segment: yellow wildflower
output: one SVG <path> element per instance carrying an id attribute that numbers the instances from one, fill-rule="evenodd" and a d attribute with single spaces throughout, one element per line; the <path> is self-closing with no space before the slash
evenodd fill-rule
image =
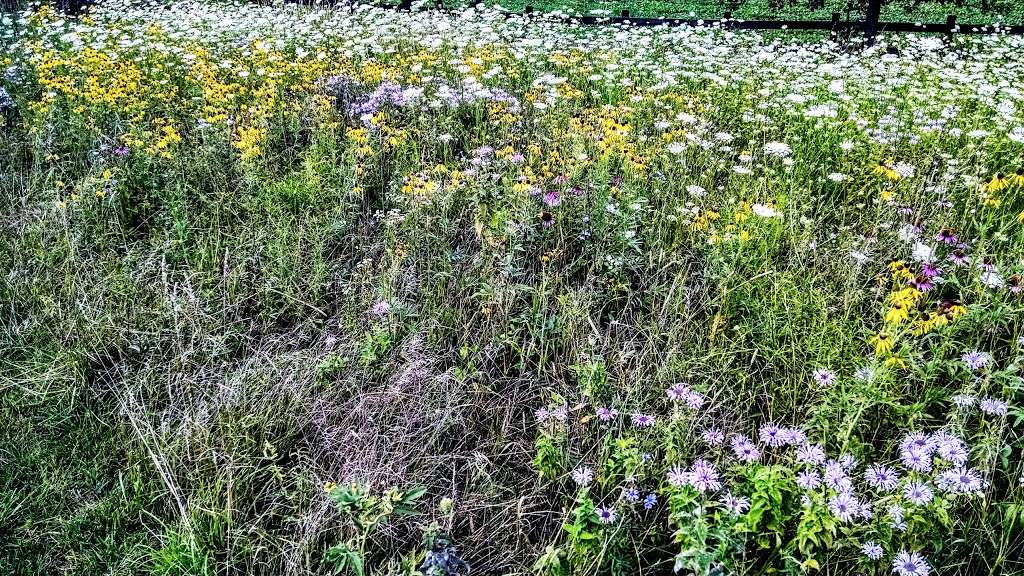
<path id="1" fill-rule="evenodd" d="M 888 334 L 884 332 L 880 332 L 872 338 L 871 341 L 875 349 L 876 355 L 882 355 L 890 353 L 894 346 L 894 339 Z"/>

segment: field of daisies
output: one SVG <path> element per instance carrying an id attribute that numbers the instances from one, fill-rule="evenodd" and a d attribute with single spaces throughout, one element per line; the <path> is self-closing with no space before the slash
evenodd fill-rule
<path id="1" fill-rule="evenodd" d="M 74 17 L 40 6 L 0 16 L 0 572 L 13 575 L 669 575 L 1024 575 L 1024 36 L 890 37 L 869 49 L 815 35 L 680 28 L 590 27 L 476 9 L 455 13 L 348 6 L 325 9 L 184 1 L 167 5 L 114 0 Z"/>

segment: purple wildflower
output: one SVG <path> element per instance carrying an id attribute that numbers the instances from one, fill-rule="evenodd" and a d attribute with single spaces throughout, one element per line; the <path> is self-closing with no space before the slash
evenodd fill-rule
<path id="1" fill-rule="evenodd" d="M 830 499 L 829 504 L 829 509 L 836 518 L 843 522 L 850 522 L 854 520 L 858 514 L 860 505 L 856 498 L 852 494 L 847 492 L 843 492 Z"/>
<path id="2" fill-rule="evenodd" d="M 975 350 L 966 352 L 961 356 L 961 360 L 966 364 L 969 369 L 976 371 L 985 368 L 992 360 L 991 356 L 987 353 L 982 351 Z"/>
<path id="3" fill-rule="evenodd" d="M 750 500 L 746 497 L 741 496 L 737 497 L 734 496 L 728 491 L 721 500 L 722 504 L 734 515 L 738 515 L 742 514 L 748 510 L 750 505 Z"/>
<path id="4" fill-rule="evenodd" d="M 830 460 L 825 464 L 824 475 L 824 480 L 827 486 L 832 489 L 840 492 L 847 491 L 852 487 L 852 481 L 849 477 L 844 467 L 838 462 Z"/>
<path id="5" fill-rule="evenodd" d="M 550 207 L 554 207 L 559 205 L 561 201 L 561 194 L 557 191 L 550 191 L 545 193 L 543 197 L 543 201 L 545 205 Z"/>
<path id="6" fill-rule="evenodd" d="M 979 408 L 986 414 L 998 416 L 1006 416 L 1008 409 L 1008 404 L 1003 401 L 991 398 L 985 398 L 980 401 Z"/>
<path id="7" fill-rule="evenodd" d="M 695 391 L 692 390 L 687 393 L 685 401 L 687 405 L 690 409 L 696 410 L 700 409 L 703 405 L 705 401 L 703 395 Z"/>
<path id="8" fill-rule="evenodd" d="M 760 427 L 759 434 L 760 442 L 766 444 L 771 447 L 779 447 L 785 445 L 785 436 L 783 430 L 780 426 L 773 424 L 765 424 Z"/>
<path id="9" fill-rule="evenodd" d="M 655 506 L 657 502 L 657 498 L 655 494 L 651 493 L 646 496 L 643 501 L 643 505 L 646 510 L 650 510 Z"/>
<path id="10" fill-rule="evenodd" d="M 968 458 L 968 450 L 966 444 L 960 439 L 943 432 L 939 433 L 941 434 L 936 435 L 937 445 L 936 453 L 943 459 L 957 465 L 962 465 L 966 463 Z"/>
<path id="11" fill-rule="evenodd" d="M 722 487 L 719 477 L 719 475 L 713 463 L 703 459 L 699 459 L 693 463 L 690 470 L 689 479 L 689 483 L 700 492 L 716 491 Z"/>
<path id="12" fill-rule="evenodd" d="M 627 501 L 633 503 L 637 502 L 640 498 L 640 494 L 637 488 L 631 487 L 623 490 L 623 498 Z"/>
<path id="13" fill-rule="evenodd" d="M 835 373 L 830 370 L 823 368 L 813 371 L 813 378 L 821 387 L 829 386 L 835 383 L 836 379 Z"/>
<path id="14" fill-rule="evenodd" d="M 760 451 L 753 443 L 745 439 L 741 442 L 733 442 L 732 448 L 737 457 L 744 462 L 753 462 L 760 458 Z"/>
<path id="15" fill-rule="evenodd" d="M 610 524 L 615 521 L 616 517 L 616 510 L 612 507 L 602 507 L 595 510 L 599 521 L 603 524 Z"/>
<path id="16" fill-rule="evenodd" d="M 908 552 L 904 550 L 900 550 L 893 561 L 892 567 L 894 572 L 899 576 L 926 576 L 930 573 L 930 568 L 926 561 L 922 556 L 915 552 Z"/>
<path id="17" fill-rule="evenodd" d="M 901 441 L 900 446 L 901 451 L 919 450 L 930 455 L 935 450 L 935 442 L 933 437 L 921 432 L 918 432 L 909 434 Z"/>
<path id="18" fill-rule="evenodd" d="M 783 443 L 787 445 L 797 445 L 806 443 L 807 439 L 806 433 L 801 429 L 797 427 L 785 427 L 782 429 L 783 437 Z"/>
<path id="19" fill-rule="evenodd" d="M 914 288 L 922 292 L 927 292 L 934 288 L 935 284 L 931 278 L 925 275 L 920 274 L 910 281 L 910 285 Z"/>
<path id="20" fill-rule="evenodd" d="M 890 520 L 890 525 L 895 529 L 901 531 L 905 531 L 907 526 L 904 520 L 904 511 L 902 507 L 898 505 L 891 505 L 886 509 Z"/>
<path id="21" fill-rule="evenodd" d="M 702 439 L 708 444 L 714 446 L 721 445 L 724 441 L 724 434 L 720 429 L 714 428 L 703 430 L 702 435 Z"/>
<path id="22" fill-rule="evenodd" d="M 984 486 L 984 481 L 974 470 L 961 466 L 942 472 L 938 477 L 937 482 L 940 488 L 948 492 L 957 493 L 968 493 L 980 491 Z"/>
<path id="23" fill-rule="evenodd" d="M 654 426 L 656 422 L 656 418 L 653 416 L 640 413 L 637 413 L 631 416 L 631 421 L 634 426 L 641 427 L 650 427 Z"/>
<path id="24" fill-rule="evenodd" d="M 547 409 L 542 407 L 535 411 L 535 417 L 538 422 L 544 422 L 550 418 L 550 413 Z"/>
<path id="25" fill-rule="evenodd" d="M 667 480 L 669 484 L 675 487 L 680 487 L 689 484 L 690 480 L 690 473 L 676 465 L 667 472 Z"/>
<path id="26" fill-rule="evenodd" d="M 882 547 L 870 539 L 863 544 L 862 549 L 864 555 L 871 560 L 878 560 L 884 555 L 884 551 Z"/>
<path id="27" fill-rule="evenodd" d="M 966 408 L 971 406 L 977 401 L 975 397 L 971 395 L 967 394 L 959 394 L 952 397 L 952 402 L 957 406 L 961 408 Z"/>
<path id="28" fill-rule="evenodd" d="M 586 487 L 593 481 L 594 475 L 593 470 L 588 467 L 582 466 L 572 471 L 572 478 L 576 484 L 582 487 Z"/>
<path id="29" fill-rule="evenodd" d="M 668 398 L 674 401 L 681 401 L 685 399 L 690 390 L 686 383 L 678 382 L 673 384 L 665 391 Z"/>
<path id="30" fill-rule="evenodd" d="M 902 450 L 900 457 L 903 464 L 907 469 L 917 472 L 929 472 L 932 467 L 931 453 L 923 449 L 917 449 L 911 448 Z"/>
<path id="31" fill-rule="evenodd" d="M 859 513 L 859 517 L 866 521 L 870 521 L 874 516 L 873 506 L 871 502 L 867 501 L 859 502 L 860 506 Z"/>
<path id="32" fill-rule="evenodd" d="M 371 313 L 376 317 L 381 318 L 387 315 L 390 311 L 392 307 L 390 303 L 386 300 L 378 300 L 372 305 L 371 309 Z"/>
<path id="33" fill-rule="evenodd" d="M 825 462 L 826 458 L 825 452 L 821 446 L 816 444 L 806 444 L 799 447 L 796 452 L 796 458 L 797 462 L 806 463 L 816 465 L 820 465 Z"/>
<path id="34" fill-rule="evenodd" d="M 799 487 L 806 490 L 811 490 L 821 486 L 821 479 L 819 474 L 815 471 L 802 471 L 797 474 L 796 481 Z"/>
<path id="35" fill-rule="evenodd" d="M 551 413 L 552 417 L 560 422 L 566 422 L 568 419 L 568 408 L 566 405 L 562 405 L 555 408 Z"/>
<path id="36" fill-rule="evenodd" d="M 952 246 L 956 245 L 959 241 L 956 236 L 951 229 L 943 227 L 940 231 L 936 236 L 936 240 L 940 241 L 947 245 Z"/>
<path id="37" fill-rule="evenodd" d="M 933 498 L 933 493 L 926 483 L 914 481 L 906 485 L 903 491 L 903 496 L 913 504 L 921 506 L 929 503 Z"/>
<path id="38" fill-rule="evenodd" d="M 866 483 L 873 488 L 885 491 L 891 491 L 898 485 L 899 479 L 899 475 L 895 469 L 880 465 L 869 466 L 865 471 L 864 476 Z"/>
<path id="39" fill-rule="evenodd" d="M 613 420 L 618 416 L 618 411 L 613 408 L 603 407 L 599 407 L 596 411 L 596 415 L 599 420 L 605 422 Z"/>

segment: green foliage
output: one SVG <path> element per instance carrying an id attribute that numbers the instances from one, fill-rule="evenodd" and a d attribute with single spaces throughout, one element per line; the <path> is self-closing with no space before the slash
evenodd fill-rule
<path id="1" fill-rule="evenodd" d="M 756 465 L 746 470 L 744 478 L 746 493 L 750 494 L 750 509 L 745 516 L 744 530 L 756 536 L 757 545 L 764 549 L 781 546 L 786 528 L 786 524 L 792 515 L 788 508 L 795 506 L 794 497 L 796 490 L 789 469 L 781 466 L 770 466 Z"/>
<path id="2" fill-rule="evenodd" d="M 361 576 L 368 573 L 366 569 L 366 547 L 374 532 L 394 518 L 401 518 L 419 514 L 415 507 L 416 501 L 426 493 L 427 487 L 418 487 L 405 491 L 394 488 L 390 488 L 378 495 L 371 492 L 367 486 L 357 484 L 342 486 L 332 486 L 328 491 L 329 496 L 339 511 L 354 525 L 355 529 L 348 539 L 330 548 L 326 554 L 326 561 L 333 566 L 335 573 L 346 573 Z"/>

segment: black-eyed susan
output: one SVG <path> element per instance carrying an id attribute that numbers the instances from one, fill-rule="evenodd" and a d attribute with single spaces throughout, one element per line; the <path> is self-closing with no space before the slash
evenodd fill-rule
<path id="1" fill-rule="evenodd" d="M 1020 187 L 1024 187 L 1024 168 L 1020 168 L 1012 175 L 1008 178 L 1008 182 L 1014 186 Z"/>
<path id="2" fill-rule="evenodd" d="M 894 302 L 887 312 L 885 313 L 884 318 L 885 323 L 889 325 L 899 325 L 907 321 L 909 317 L 908 307 L 897 302 Z"/>
<path id="3" fill-rule="evenodd" d="M 893 349 L 895 342 L 894 338 L 884 331 L 877 334 L 871 338 L 871 342 L 875 349 L 875 353 L 878 355 L 884 355 L 890 353 Z"/>

